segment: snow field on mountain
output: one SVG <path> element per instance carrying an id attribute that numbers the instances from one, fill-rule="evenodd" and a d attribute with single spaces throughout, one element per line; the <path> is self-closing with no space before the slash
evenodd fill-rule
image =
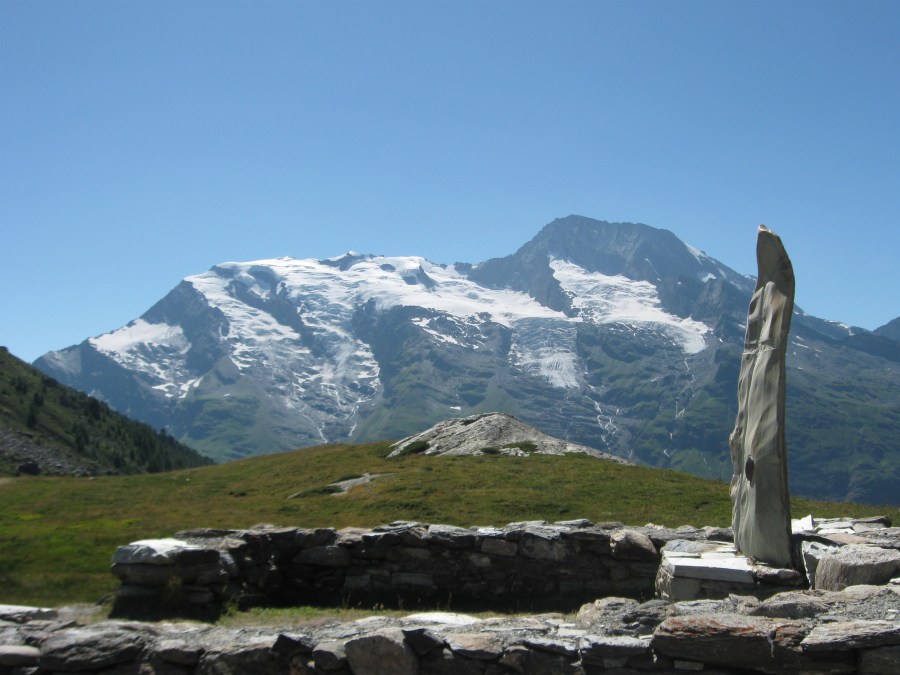
<path id="1" fill-rule="evenodd" d="M 649 282 L 632 280 L 620 275 L 610 276 L 599 273 L 591 273 L 572 263 L 561 259 L 550 259 L 550 265 L 554 272 L 554 276 L 571 299 L 573 308 L 577 309 L 581 318 L 595 324 L 621 323 L 639 329 L 646 328 L 663 330 L 687 355 L 697 353 L 706 348 L 705 335 L 711 331 L 704 323 L 688 318 L 682 318 L 665 312 L 661 307 L 656 287 Z"/>

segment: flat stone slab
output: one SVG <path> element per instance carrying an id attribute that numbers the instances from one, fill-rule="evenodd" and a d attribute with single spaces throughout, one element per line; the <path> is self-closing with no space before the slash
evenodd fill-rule
<path id="1" fill-rule="evenodd" d="M 174 554 L 184 550 L 195 550 L 200 548 L 179 539 L 169 538 L 163 539 L 152 539 L 136 541 L 124 546 L 118 547 L 113 556 L 112 564 L 143 564 L 170 565 L 175 563 Z"/>
<path id="2" fill-rule="evenodd" d="M 704 580 L 754 584 L 753 569 L 746 558 L 726 557 L 666 557 L 663 564 L 669 566 L 673 576 Z"/>
<path id="3" fill-rule="evenodd" d="M 848 622 L 837 622 L 821 624 L 813 629 L 801 643 L 801 647 L 806 651 L 814 652 L 835 651 L 846 651 L 855 649 L 876 647 L 888 645 L 900 645 L 900 624 L 887 621 L 852 621 Z"/>
<path id="4" fill-rule="evenodd" d="M 22 623 L 28 621 L 54 619 L 58 617 L 58 610 L 51 608 L 47 608 L 17 605 L 0 604 L 0 620 L 16 623 Z"/>
<path id="5" fill-rule="evenodd" d="M 867 545 L 853 544 L 825 553 L 821 558 L 816 568 L 815 585 L 816 589 L 833 590 L 841 590 L 849 586 L 867 584 L 886 584 L 900 571 L 900 551 Z"/>

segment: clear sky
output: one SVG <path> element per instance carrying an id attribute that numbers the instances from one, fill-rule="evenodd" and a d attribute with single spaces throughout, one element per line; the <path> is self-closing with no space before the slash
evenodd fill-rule
<path id="1" fill-rule="evenodd" d="M 757 224 L 764 223 L 781 235 L 796 267 L 798 305 L 818 316 L 874 329 L 900 314 L 900 3 L 886 0 L 760 2 L 708 1 L 379 0 L 314 2 L 1 0 L 0 5 L 0 223 L 2 227 L 0 343 L 27 360 L 121 326 L 146 310 L 185 277 L 222 262 L 284 256 L 326 258 L 348 251 L 423 256 L 436 262 L 477 261 L 512 253 L 554 218 L 576 213 L 603 220 L 641 222 L 666 229 L 743 273 L 755 273 L 754 249 Z"/>

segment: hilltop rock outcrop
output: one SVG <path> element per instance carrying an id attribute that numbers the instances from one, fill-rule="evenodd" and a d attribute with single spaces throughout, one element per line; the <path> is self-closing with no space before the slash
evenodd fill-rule
<path id="1" fill-rule="evenodd" d="M 413 453 L 454 456 L 465 455 L 501 454 L 519 456 L 533 453 L 559 455 L 570 453 L 580 453 L 623 464 L 634 464 L 626 459 L 585 446 L 568 442 L 548 435 L 508 414 L 494 412 L 443 421 L 420 433 L 405 438 L 395 443 L 389 457 L 395 457 Z"/>

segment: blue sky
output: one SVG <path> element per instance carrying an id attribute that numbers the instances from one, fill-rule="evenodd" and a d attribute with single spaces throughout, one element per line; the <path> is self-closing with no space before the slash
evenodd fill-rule
<path id="1" fill-rule="evenodd" d="M 900 3 L 884 1 L 692 2 L 515 1 L 151 2 L 4 0 L 0 5 L 0 220 L 3 228 L 0 343 L 26 360 L 118 327 L 141 314 L 186 276 L 221 262 L 283 256 L 326 258 L 348 250 L 395 255 L 420 254 L 436 262 L 477 261 L 512 253 L 554 218 L 576 213 L 604 220 L 641 222 L 666 229 L 743 273 L 755 273 L 754 249 L 757 224 L 764 223 L 781 235 L 796 267 L 798 304 L 815 315 L 873 329 L 900 315 L 900 39 Z"/>

